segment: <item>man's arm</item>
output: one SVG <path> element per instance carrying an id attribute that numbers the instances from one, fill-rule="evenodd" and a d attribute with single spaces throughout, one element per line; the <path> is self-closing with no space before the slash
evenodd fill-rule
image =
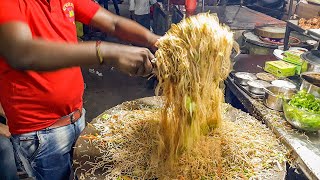
<path id="1" fill-rule="evenodd" d="M 97 12 L 93 18 L 91 22 L 92 25 L 107 33 L 117 37 L 122 40 L 128 41 L 139 45 L 151 48 L 154 48 L 154 46 L 157 41 L 157 40 L 161 37 L 154 34 L 139 24 L 129 19 L 124 18 L 116 15 L 102 8 L 100 8 Z"/>
<path id="2" fill-rule="evenodd" d="M 1 123 L 0 124 L 0 136 L 4 136 L 9 138 L 11 136 L 11 132 L 10 134 L 8 126 Z"/>
<path id="3" fill-rule="evenodd" d="M 12 135 L 10 134 L 8 126 L 5 125 L 0 122 L 0 136 L 3 135 L 1 136 L 9 137 Z M 5 117 L 5 114 L 2 107 L 1 102 L 0 105 L 0 115 L 4 117 Z"/>
<path id="4" fill-rule="evenodd" d="M 46 71 L 55 70 L 68 67 L 84 65 L 98 64 L 99 62 L 97 55 L 95 42 L 89 42 L 78 44 L 73 44 L 50 42 L 39 39 L 34 40 L 30 29 L 27 24 L 20 22 L 11 22 L 0 25 L 0 56 L 5 58 L 8 64 L 14 68 L 20 70 L 27 70 Z M 133 75 L 144 75 L 149 74 L 152 70 L 152 66 L 150 62 L 154 57 L 148 49 L 121 45 L 110 43 L 104 43 L 101 44 L 101 50 L 105 63 L 118 69 L 123 72 Z"/>

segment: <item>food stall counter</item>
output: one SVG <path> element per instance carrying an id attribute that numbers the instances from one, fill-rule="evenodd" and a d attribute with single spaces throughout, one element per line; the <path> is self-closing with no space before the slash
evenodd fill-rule
<path id="1" fill-rule="evenodd" d="M 292 154 L 295 160 L 295 164 L 301 169 L 308 179 L 320 179 L 320 132 L 312 133 L 306 133 L 295 129 L 286 121 L 283 113 L 278 111 L 272 110 L 263 105 L 262 100 L 254 99 L 242 90 L 235 82 L 233 77 L 229 76 L 225 82 L 226 86 L 226 90 L 232 93 L 241 103 L 247 112 L 248 112 L 253 116 L 265 123 L 279 138 L 291 151 L 292 149 Z M 268 55 L 239 55 L 234 66 L 234 70 L 240 72 L 242 71 L 254 73 L 263 72 L 262 66 L 263 67 L 265 61 L 275 59 L 275 57 Z M 230 97 L 226 97 L 226 99 L 230 99 Z"/>

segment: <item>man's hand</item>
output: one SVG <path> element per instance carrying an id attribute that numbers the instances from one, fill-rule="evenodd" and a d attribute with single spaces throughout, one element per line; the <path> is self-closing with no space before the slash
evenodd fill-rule
<path id="1" fill-rule="evenodd" d="M 158 49 L 158 43 L 159 41 L 158 40 L 162 37 L 158 36 L 155 36 L 154 39 L 152 39 L 150 43 L 152 44 L 151 49 L 152 53 L 155 53 Z"/>
<path id="2" fill-rule="evenodd" d="M 11 132 L 10 134 L 8 126 L 5 125 L 0 123 L 0 135 L 4 136 L 9 138 L 11 136 Z"/>
<path id="3" fill-rule="evenodd" d="M 132 46 L 119 45 L 112 50 L 114 53 L 113 58 L 112 56 L 106 57 L 105 61 L 107 61 L 106 63 L 112 66 L 113 66 L 122 72 L 129 74 L 131 76 L 145 76 L 151 74 L 153 67 L 150 60 L 154 59 L 154 55 L 146 48 L 144 48 L 136 47 Z M 110 53 L 109 49 L 104 49 L 103 52 Z"/>

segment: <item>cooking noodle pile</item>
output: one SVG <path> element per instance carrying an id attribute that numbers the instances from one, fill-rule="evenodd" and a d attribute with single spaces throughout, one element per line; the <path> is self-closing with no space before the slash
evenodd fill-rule
<path id="1" fill-rule="evenodd" d="M 156 53 L 157 61 L 157 75 L 159 82 L 157 89 L 164 95 L 165 100 L 165 104 L 162 112 L 160 128 L 160 137 L 159 154 L 169 162 L 174 160 L 182 151 L 190 149 L 192 145 L 200 136 L 209 132 L 212 128 L 217 127 L 221 124 L 221 106 L 224 95 L 220 86 L 227 77 L 230 71 L 231 67 L 230 57 L 234 42 L 233 35 L 227 26 L 220 25 L 217 16 L 210 14 L 201 14 L 188 18 L 176 25 L 173 25 L 166 35 L 159 40 L 158 49 Z"/>
<path id="2" fill-rule="evenodd" d="M 95 135 L 90 135 L 82 136 L 86 143 L 81 144 L 82 148 L 81 156 L 75 159 L 80 159 L 82 162 L 74 162 L 79 179 L 102 179 L 113 180 L 152 179 L 167 180 L 175 179 L 184 180 L 201 179 L 205 180 L 216 179 L 266 179 L 280 179 L 275 175 L 282 170 L 283 163 L 286 159 L 286 152 L 284 148 L 268 128 L 250 115 L 225 104 L 222 107 L 222 114 L 223 120 L 220 128 L 216 128 L 210 132 L 205 136 L 200 136 L 198 141 L 194 143 L 193 148 L 181 154 L 171 167 L 164 161 L 157 156 L 159 136 L 157 133 L 160 126 L 160 108 L 144 107 L 129 109 L 125 108 L 115 109 L 99 118 L 91 125 L 100 132 Z"/>
<path id="3" fill-rule="evenodd" d="M 165 36 L 160 39 L 156 56 L 157 74 L 159 81 L 156 91 L 165 97 L 157 104 L 163 104 L 159 107 L 146 107 L 125 102 L 124 107 L 136 107 L 131 109 L 116 107 L 97 119 L 92 126 L 98 133 L 94 135 L 81 136 L 86 142 L 78 146 L 84 149 L 80 158 L 81 162 L 75 161 L 76 173 L 81 172 L 79 178 L 84 179 L 146 179 L 245 179 L 257 177 L 264 179 L 275 179 L 263 176 L 267 174 L 273 175 L 274 166 L 281 170 L 281 164 L 285 159 L 285 151 L 271 131 L 251 116 L 243 112 L 223 103 L 223 97 L 222 86 L 231 69 L 230 56 L 233 45 L 233 36 L 228 27 L 220 25 L 216 16 L 208 14 L 199 14 L 199 15 L 185 19 L 181 23 L 172 26 Z M 95 152 L 96 154 L 87 154 L 87 152 Z"/>

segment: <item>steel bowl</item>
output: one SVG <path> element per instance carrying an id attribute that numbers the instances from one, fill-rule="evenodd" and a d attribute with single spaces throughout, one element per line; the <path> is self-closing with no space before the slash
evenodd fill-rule
<path id="1" fill-rule="evenodd" d="M 276 86 L 280 88 L 295 89 L 297 88 L 296 85 L 289 81 L 285 80 L 275 80 L 270 83 L 274 86 Z"/>
<path id="2" fill-rule="evenodd" d="M 306 73 L 307 72 L 320 72 L 320 51 L 318 50 L 311 50 L 313 51 L 309 51 L 305 53 L 304 53 L 300 56 L 301 58 L 302 59 L 308 62 L 307 67 Z"/>
<path id="3" fill-rule="evenodd" d="M 249 91 L 255 94 L 261 95 L 265 94 L 265 88 L 269 87 L 270 85 L 271 87 L 271 84 L 265 81 L 261 80 L 252 80 L 254 81 L 249 81 L 247 82 Z"/>
<path id="4" fill-rule="evenodd" d="M 265 94 L 263 102 L 265 106 L 269 108 L 274 110 L 281 111 L 283 110 L 283 101 L 291 98 L 296 92 L 296 90 L 295 89 L 291 89 L 279 87 L 277 86 L 270 86 L 265 89 Z"/>
<path id="5" fill-rule="evenodd" d="M 316 97 L 320 98 L 320 72 L 306 72 L 301 74 L 302 83 L 300 87 L 300 90 L 304 90 L 309 93 L 312 94 Z"/>
<path id="6" fill-rule="evenodd" d="M 257 78 L 254 74 L 246 72 L 238 72 L 236 73 L 235 74 L 235 81 L 236 81 L 241 85 L 245 86 L 249 85 L 246 83 L 249 81 L 256 80 Z"/>
<path id="7" fill-rule="evenodd" d="M 320 72 L 320 65 L 319 65 L 308 63 L 307 66 L 306 72 Z"/>

